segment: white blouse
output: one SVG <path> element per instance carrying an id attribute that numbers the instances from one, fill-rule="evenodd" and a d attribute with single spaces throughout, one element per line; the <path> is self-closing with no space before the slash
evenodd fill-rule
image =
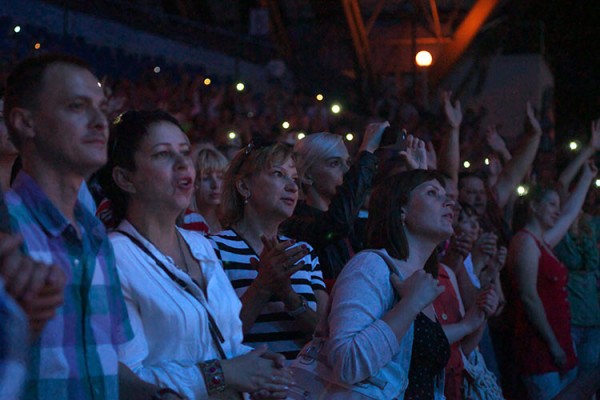
<path id="1" fill-rule="evenodd" d="M 140 235 L 128 221 L 124 220 L 117 229 L 127 232 L 138 239 L 179 278 L 185 281 L 194 291 L 195 297 L 189 294 L 175 282 L 157 265 L 155 261 L 123 234 L 116 232 L 110 233 L 110 239 L 114 248 L 117 267 L 134 336 L 132 340 L 119 348 L 119 361 L 126 365 L 143 380 L 164 387 L 172 388 L 190 399 L 207 399 L 208 395 L 202 374 L 195 364 L 220 357 L 209 330 L 207 308 L 214 318 L 225 340 L 221 345 L 227 357 L 231 358 L 250 352 L 251 348 L 242 344 L 242 324 L 239 318 L 241 304 L 210 244 L 200 233 L 178 229 L 190 248 L 193 256 L 200 264 L 207 286 L 207 296 L 195 285 L 187 274 L 175 266 L 171 258 L 163 254 L 150 242 Z"/>

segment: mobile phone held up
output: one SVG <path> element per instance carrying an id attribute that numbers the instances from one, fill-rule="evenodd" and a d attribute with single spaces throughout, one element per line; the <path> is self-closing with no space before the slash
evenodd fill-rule
<path id="1" fill-rule="evenodd" d="M 402 151 L 406 149 L 406 143 L 407 133 L 406 129 L 400 128 L 391 127 L 387 127 L 384 131 L 380 145 L 380 148 L 392 150 L 397 151 Z"/>

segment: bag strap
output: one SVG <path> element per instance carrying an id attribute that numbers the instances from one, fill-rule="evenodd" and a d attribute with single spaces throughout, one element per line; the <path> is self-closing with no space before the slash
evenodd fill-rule
<path id="1" fill-rule="evenodd" d="M 161 261 L 138 239 L 132 235 L 122 230 L 116 230 L 116 232 L 124 235 L 133 243 L 151 258 L 152 258 L 158 267 L 162 269 L 165 274 L 186 292 L 197 300 L 206 311 L 209 323 L 209 330 L 218 352 L 222 359 L 227 359 L 226 355 L 221 344 L 225 342 L 225 340 L 217 324 L 208 309 L 200 299 L 199 300 L 192 290 L 184 280 L 178 277 Z M 190 277 L 196 286 L 201 287 L 194 279 Z"/>
<path id="2" fill-rule="evenodd" d="M 384 261 L 390 272 L 390 274 L 395 274 L 399 276 L 401 276 L 397 268 L 392 259 L 387 253 L 382 250 L 377 250 L 373 249 L 371 250 L 366 250 L 364 251 L 376 254 L 381 257 Z"/>

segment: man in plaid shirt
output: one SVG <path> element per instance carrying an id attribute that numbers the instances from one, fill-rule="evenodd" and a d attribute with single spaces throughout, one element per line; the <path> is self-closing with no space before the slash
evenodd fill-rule
<path id="1" fill-rule="evenodd" d="M 63 304 L 32 343 L 24 399 L 117 399 L 119 395 L 119 369 L 117 347 L 132 337 L 114 260 L 114 256 L 103 225 L 76 199 L 83 181 L 107 161 L 108 122 L 105 115 L 106 99 L 97 79 L 82 61 L 70 57 L 54 55 L 28 59 L 19 64 L 7 79 L 4 109 L 4 114 L 11 139 L 21 154 L 23 166 L 6 198 L 13 229 L 22 235 L 24 253 L 36 261 L 61 267 L 66 276 Z M 139 383 L 140 393 L 152 395 L 156 388 L 135 381 L 132 387 Z"/>

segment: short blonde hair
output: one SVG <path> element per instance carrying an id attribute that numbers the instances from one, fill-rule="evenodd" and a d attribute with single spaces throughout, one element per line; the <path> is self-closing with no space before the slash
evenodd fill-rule
<path id="1" fill-rule="evenodd" d="M 308 135 L 295 144 L 294 149 L 296 166 L 299 178 L 301 183 L 305 183 L 307 178 L 304 178 L 316 161 L 325 159 L 331 156 L 336 146 L 343 141 L 341 136 L 326 132 L 321 132 Z"/>
<path id="2" fill-rule="evenodd" d="M 224 178 L 222 199 L 221 206 L 222 224 L 226 227 L 241 220 L 244 215 L 244 199 L 237 189 L 237 183 L 243 179 L 260 173 L 270 168 L 274 165 L 283 164 L 288 158 L 293 157 L 293 149 L 288 145 L 281 143 L 277 143 L 263 147 L 255 146 L 253 143 L 238 151 L 230 163 Z"/>
<path id="3" fill-rule="evenodd" d="M 227 159 L 222 153 L 217 150 L 210 147 L 206 147 L 197 152 L 196 158 L 194 163 L 198 178 L 200 178 L 204 175 L 211 172 L 216 171 L 225 171 L 227 167 L 228 163 Z"/>

